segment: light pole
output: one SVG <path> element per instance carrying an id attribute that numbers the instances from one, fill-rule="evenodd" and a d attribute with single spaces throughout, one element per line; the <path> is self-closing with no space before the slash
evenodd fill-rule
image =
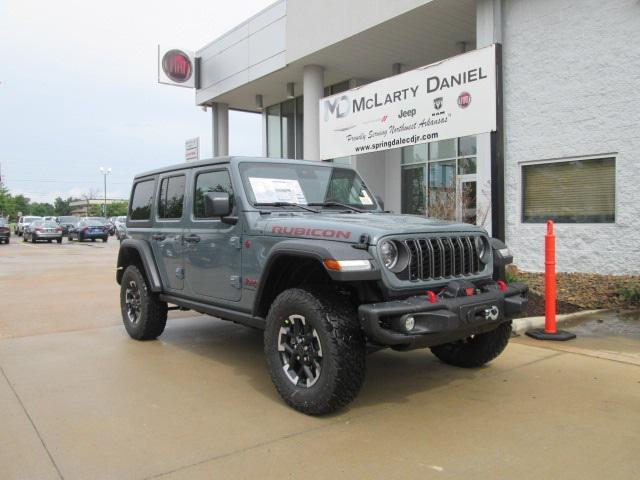
<path id="1" fill-rule="evenodd" d="M 104 178 L 104 201 L 103 214 L 106 219 L 107 215 L 107 188 L 106 184 L 107 180 L 107 174 L 108 176 L 111 172 L 111 168 L 110 167 L 105 169 L 104 167 L 100 167 L 99 169 L 102 174 Z"/>

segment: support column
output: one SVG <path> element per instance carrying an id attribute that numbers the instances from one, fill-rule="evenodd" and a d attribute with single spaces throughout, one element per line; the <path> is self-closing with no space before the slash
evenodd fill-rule
<path id="1" fill-rule="evenodd" d="M 229 156 L 229 139 L 228 104 L 220 103 L 214 103 L 211 108 L 212 112 L 212 152 L 214 157 L 225 156 Z"/>
<path id="2" fill-rule="evenodd" d="M 478 223 L 486 229 L 492 236 L 504 239 L 505 235 L 504 196 L 504 167 L 503 142 L 502 101 L 501 96 L 502 84 L 501 72 L 498 72 L 498 119 L 496 132 L 477 135 L 477 213 Z M 494 43 L 502 43 L 502 0 L 478 0 L 476 4 L 476 45 L 478 49 Z"/>
<path id="3" fill-rule="evenodd" d="M 304 110 L 303 134 L 304 156 L 305 160 L 320 160 L 319 139 L 319 101 L 324 95 L 324 68 L 316 65 L 305 65 L 303 71 L 303 92 L 304 102 L 303 106 Z"/>

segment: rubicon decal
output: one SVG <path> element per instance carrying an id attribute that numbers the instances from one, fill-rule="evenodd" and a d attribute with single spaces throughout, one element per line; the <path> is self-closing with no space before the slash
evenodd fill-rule
<path id="1" fill-rule="evenodd" d="M 322 238 L 351 239 L 351 232 L 342 230 L 319 228 L 289 227 L 279 226 L 273 226 L 271 232 L 276 234 L 296 236 L 308 236 Z"/>

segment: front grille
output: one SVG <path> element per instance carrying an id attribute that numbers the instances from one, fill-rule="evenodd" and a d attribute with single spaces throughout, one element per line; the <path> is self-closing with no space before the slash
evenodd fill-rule
<path id="1" fill-rule="evenodd" d="M 453 277 L 459 277 L 476 274 L 483 269 L 476 249 L 475 236 L 456 236 L 454 237 L 442 237 L 416 238 L 399 241 L 405 245 L 409 256 L 407 268 L 401 272 L 396 274 L 399 280 L 429 280 Z"/>

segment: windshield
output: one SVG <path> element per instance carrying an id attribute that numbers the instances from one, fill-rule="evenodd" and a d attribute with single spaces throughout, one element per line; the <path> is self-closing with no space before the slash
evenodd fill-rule
<path id="1" fill-rule="evenodd" d="M 32 216 L 31 216 L 24 217 L 23 222 L 24 223 L 31 223 L 37 220 L 40 220 L 41 218 L 42 217 Z"/>
<path id="2" fill-rule="evenodd" d="M 70 216 L 61 216 L 57 218 L 60 223 L 69 223 L 74 224 L 76 223 L 78 219 L 76 217 Z"/>
<path id="3" fill-rule="evenodd" d="M 6 224 L 6 222 L 4 218 L 0 218 L 0 226 L 5 226 Z"/>
<path id="4" fill-rule="evenodd" d="M 240 170 L 249 201 L 254 205 L 258 204 L 279 203 L 294 203 L 303 205 L 332 202 L 336 202 L 364 210 L 377 210 L 377 205 L 373 196 L 357 173 L 352 169 L 336 167 L 270 163 L 240 163 Z"/>
<path id="5" fill-rule="evenodd" d="M 85 224 L 83 225 L 92 226 L 103 226 L 104 224 L 105 223 L 99 220 L 88 219 L 81 223 Z"/>

